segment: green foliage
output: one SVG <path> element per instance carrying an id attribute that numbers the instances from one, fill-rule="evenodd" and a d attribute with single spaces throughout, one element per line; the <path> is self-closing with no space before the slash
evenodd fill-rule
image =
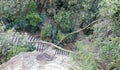
<path id="1" fill-rule="evenodd" d="M 117 5 L 117 12 L 120 12 L 120 0 L 118 0 Z"/>
<path id="2" fill-rule="evenodd" d="M 2 20 L 1 18 L 0 21 L 0 34 L 2 31 L 3 33 L 5 29 L 5 25 L 3 25 Z"/>
<path id="3" fill-rule="evenodd" d="M 110 68 L 115 68 L 120 69 L 120 53 L 119 55 L 120 51 L 120 42 L 119 44 L 120 40 L 118 37 L 114 37 L 116 38 L 111 38 L 111 41 L 107 41 L 109 40 L 103 42 L 103 46 L 101 47 L 101 51 L 100 56 L 103 61 L 104 59 L 105 64 L 106 62 L 107 64 L 110 70 Z"/>
<path id="4" fill-rule="evenodd" d="M 25 44 L 23 47 L 27 49 L 29 50 L 27 51 L 34 51 L 35 49 L 35 47 L 31 44 Z"/>
<path id="5" fill-rule="evenodd" d="M 29 14 L 32 13 L 37 12 L 37 6 L 34 0 L 30 0 L 29 6 L 28 9 L 27 9 Z"/>
<path id="6" fill-rule="evenodd" d="M 116 36 L 120 37 L 120 22 L 119 17 L 114 17 L 114 22 L 113 26 L 114 32 Z"/>
<path id="7" fill-rule="evenodd" d="M 7 60 L 7 55 L 9 51 L 9 49 L 13 46 L 11 42 L 8 40 L 10 39 L 6 40 L 4 39 L 6 38 L 0 38 L 0 46 L 1 44 L 0 49 L 0 58 L 4 58 L 2 59 L 0 59 L 0 64 L 1 64 Z M 5 36 L 5 35 L 4 34 L 4 36 Z"/>
<path id="8" fill-rule="evenodd" d="M 39 29 L 38 25 L 42 22 L 42 18 L 40 16 L 37 12 L 37 6 L 34 0 L 29 0 L 25 1 L 27 0 L 23 1 L 24 0 L 18 1 L 13 1 L 9 0 L 10 4 L 16 7 L 17 5 L 18 7 L 20 3 L 20 8 L 19 6 L 18 10 L 11 9 L 11 11 L 15 11 L 17 13 L 9 12 L 9 9 L 7 9 L 9 13 L 5 13 L 5 15 L 8 15 L 7 18 L 7 23 L 9 24 L 5 24 L 6 26 L 6 30 L 11 28 L 15 28 L 16 31 L 25 31 L 29 32 L 34 33 Z M 4 9 L 3 8 L 7 7 L 7 4 L 5 4 L 5 7 L 1 8 L 2 10 L 0 11 L 4 12 Z M 9 3 L 5 1 L 1 1 L 2 6 L 5 2 L 7 3 Z M 11 5 L 10 8 L 13 8 Z M 2 14 L 3 15 L 4 17 L 4 14 Z M 9 21 L 11 22 L 8 22 Z"/>
<path id="9" fill-rule="evenodd" d="M 13 28 L 17 31 L 19 32 L 20 31 L 24 31 L 32 33 L 35 33 L 39 28 L 36 26 L 34 26 L 30 25 L 28 21 L 24 19 L 17 19 L 11 24 L 13 25 L 10 24 L 6 25 L 6 29 L 9 30 L 7 29 Z"/>
<path id="10" fill-rule="evenodd" d="M 41 31 L 41 35 L 43 39 L 44 37 L 44 39 L 49 37 L 49 33 L 52 27 L 52 26 L 53 25 L 49 24 L 45 26 L 44 26 Z"/>
<path id="11" fill-rule="evenodd" d="M 73 19 L 76 21 L 78 21 L 77 24 L 78 24 L 81 23 L 83 24 L 79 26 L 84 27 L 87 25 L 92 21 L 96 19 L 98 14 L 98 4 L 100 0 L 53 0 L 51 1 L 47 1 L 45 7 L 47 10 L 47 12 L 53 15 L 59 11 L 64 8 L 65 12 L 67 11 L 68 12 L 69 10 L 70 16 L 73 16 Z M 76 23 L 75 23 L 71 22 L 74 27 L 74 23 L 75 25 Z M 77 16 L 77 20 L 75 15 L 76 13 L 78 17 Z"/>
<path id="12" fill-rule="evenodd" d="M 13 26 L 17 32 L 18 31 L 23 30 L 29 26 L 28 22 L 25 20 L 20 19 L 16 19 L 13 23 Z"/>
<path id="13" fill-rule="evenodd" d="M 33 26 L 37 26 L 38 24 L 38 23 L 42 22 L 42 18 L 40 17 L 38 13 L 31 13 L 27 15 L 26 18 L 31 22 L 29 23 Z"/>
<path id="14" fill-rule="evenodd" d="M 116 3 L 118 3 L 118 0 L 103 0 L 99 3 L 98 8 L 99 6 L 99 14 L 104 17 L 109 16 L 113 16 L 117 11 L 117 7 Z"/>
<path id="15" fill-rule="evenodd" d="M 16 31 L 23 31 L 21 30 L 29 32 L 34 33 L 38 30 L 36 29 L 40 29 L 38 28 L 38 24 L 42 22 L 42 18 L 40 16 L 37 12 L 37 6 L 35 2 L 33 1 L 35 0 L 30 0 L 29 5 L 26 6 L 28 7 L 25 7 L 24 11 L 26 11 L 21 14 L 18 14 L 14 16 L 8 18 L 8 19 L 12 19 L 11 23 L 10 21 L 8 25 L 6 25 L 6 29 L 13 28 L 11 27 L 15 28 Z"/>
<path id="16" fill-rule="evenodd" d="M 114 15 L 113 21 L 114 21 L 113 27 L 114 31 L 114 33 L 117 35 L 115 36 L 119 36 L 120 38 L 120 18 L 119 20 L 120 16 L 120 0 L 118 0 L 119 2 L 117 4 L 117 11 Z"/>
<path id="17" fill-rule="evenodd" d="M 14 56 L 20 53 L 21 52 L 26 52 L 30 49 L 20 46 L 16 46 L 11 48 L 10 49 L 8 53 L 7 58 L 8 59 L 9 59 Z"/>
<path id="18" fill-rule="evenodd" d="M 100 22 L 98 23 L 100 24 L 97 24 L 93 25 L 93 30 L 94 28 L 93 34 L 94 35 L 92 35 L 94 40 L 99 47 L 101 47 L 101 43 L 105 40 L 111 38 L 109 37 L 115 36 L 113 27 L 114 21 L 113 23 L 112 19 L 108 18 L 109 19 L 104 18 L 104 20 Z"/>
<path id="19" fill-rule="evenodd" d="M 25 12 L 26 6 L 27 8 L 30 0 L 3 0 L 5 1 L 1 0 L 0 1 L 0 15 L 6 17 L 12 16 L 18 14 L 22 14 L 20 13 L 26 12 L 26 10 Z"/>
<path id="20" fill-rule="evenodd" d="M 67 12 L 63 9 L 61 10 L 55 15 L 54 14 L 54 19 L 56 23 L 56 26 L 63 32 L 70 32 L 71 31 L 74 24 L 72 24 L 71 13 L 69 12 Z"/>
<path id="21" fill-rule="evenodd" d="M 78 40 L 75 44 L 76 51 L 75 49 L 74 53 L 70 56 L 73 58 L 73 63 L 74 61 L 76 65 L 75 69 L 73 66 L 74 70 L 98 70 L 97 65 L 95 61 L 95 57 L 93 55 L 91 47 L 90 47 L 86 45 L 82 45 Z"/>
<path id="22" fill-rule="evenodd" d="M 63 39 L 65 36 L 60 30 L 59 30 L 57 34 L 58 39 L 59 41 Z"/>
<path id="23" fill-rule="evenodd" d="M 66 39 L 67 42 L 74 42 L 78 34 L 77 32 L 76 34 L 74 34 L 70 36 L 67 38 Z"/>
<path id="24" fill-rule="evenodd" d="M 47 24 L 49 25 L 46 25 L 42 28 L 41 33 L 42 34 L 40 34 L 43 39 L 56 44 L 65 37 L 66 34 L 64 33 L 55 26 L 52 26 L 51 24 Z M 65 41 L 64 43 L 67 42 L 65 43 L 70 42 L 74 41 L 74 39 L 75 39 L 77 34 L 76 34 L 69 36 Z"/>
<path id="25" fill-rule="evenodd" d="M 59 40 L 60 36 L 58 38 L 58 28 L 57 27 L 52 25 L 53 24 L 49 24 L 47 25 L 46 25 L 42 27 L 41 34 L 40 34 L 43 39 L 50 42 L 57 44 Z M 62 34 L 63 34 L 63 33 L 62 32 Z"/>
<path id="26" fill-rule="evenodd" d="M 7 55 L 8 51 L 13 45 L 13 44 L 10 40 L 12 39 L 8 38 L 8 35 L 5 35 L 1 33 L 0 36 L 0 56 L 4 56 Z M 5 36 L 7 37 L 2 37 Z"/>
<path id="27" fill-rule="evenodd" d="M 19 0 L 21 1 L 17 0 L 18 1 L 14 0 L 4 1 L 0 0 L 0 15 L 2 15 L 4 17 L 8 17 L 12 18 L 18 16 L 24 17 L 26 14 L 37 12 L 37 9 L 36 11 L 37 7 L 37 6 L 34 0 Z"/>

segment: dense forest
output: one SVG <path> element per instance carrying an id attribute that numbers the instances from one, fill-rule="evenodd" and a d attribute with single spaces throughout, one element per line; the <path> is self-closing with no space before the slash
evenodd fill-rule
<path id="1" fill-rule="evenodd" d="M 70 55 L 69 56 L 74 65 L 71 69 L 72 70 L 120 70 L 120 0 L 0 0 L 0 64 L 2 64 L 21 52 L 27 52 L 34 51 L 35 50 L 34 46 L 28 43 L 25 43 L 27 34 L 34 36 L 37 38 L 39 38 L 44 41 L 52 43 L 56 45 L 61 48 L 71 51 Z M 21 39 L 17 41 L 19 42 L 17 43 L 11 42 L 11 36 L 15 33 L 17 33 L 17 36 Z M 26 36 L 22 36 L 21 33 L 26 34 Z"/>

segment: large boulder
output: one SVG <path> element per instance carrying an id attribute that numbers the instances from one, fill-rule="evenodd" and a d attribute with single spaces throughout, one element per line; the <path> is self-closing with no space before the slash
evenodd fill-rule
<path id="1" fill-rule="evenodd" d="M 69 70 L 70 65 L 71 64 L 67 62 L 69 62 L 69 58 L 66 56 L 62 55 L 58 55 L 52 56 L 46 53 L 40 53 L 35 51 L 33 52 L 23 52 L 15 56 L 8 61 L 9 62 L 4 63 L 0 66 L 0 70 Z"/>

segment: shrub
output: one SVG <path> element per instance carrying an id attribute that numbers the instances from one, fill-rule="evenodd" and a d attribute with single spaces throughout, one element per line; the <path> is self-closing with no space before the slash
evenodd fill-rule
<path id="1" fill-rule="evenodd" d="M 51 32 L 52 26 L 53 25 L 49 24 L 45 26 L 44 26 L 41 31 L 41 35 L 43 39 L 44 37 L 44 39 L 50 37 L 49 32 Z"/>
<path id="2" fill-rule="evenodd" d="M 113 26 L 114 32 L 116 35 L 120 37 L 120 27 L 119 29 L 120 25 L 120 18 L 119 20 L 120 16 L 120 0 L 118 0 L 117 4 L 116 7 L 117 5 L 117 10 L 115 14 L 114 15 L 114 19 L 113 17 L 114 22 Z"/>
<path id="3" fill-rule="evenodd" d="M 7 1 L 0 1 L 1 5 L 3 5 L 5 3 L 4 7 L 2 9 L 2 6 L 0 8 L 1 9 L 0 14 L 2 13 L 2 15 L 6 17 L 8 22 L 7 23 L 9 24 L 5 24 L 6 26 L 6 30 L 14 27 L 16 30 L 17 31 L 21 31 L 23 30 L 29 32 L 35 33 L 39 28 L 38 26 L 40 22 L 41 23 L 42 22 L 42 18 L 40 16 L 37 12 L 37 6 L 34 0 L 29 0 L 25 1 L 27 0 L 23 1 L 24 0 L 18 1 L 14 1 L 11 0 Z M 4 9 L 5 7 L 6 9 L 5 11 L 8 11 L 6 12 L 4 12 Z M 13 11 L 15 12 L 12 12 Z"/>
<path id="4" fill-rule="evenodd" d="M 14 20 L 13 24 L 12 22 L 13 26 L 12 27 L 17 31 L 18 31 L 22 30 L 20 31 L 25 30 L 29 27 L 31 26 L 29 24 L 28 22 L 29 21 L 27 21 L 23 19 L 24 20 L 20 19 L 15 19 L 17 20 Z M 31 28 L 29 28 L 29 29 L 30 29 Z"/>
<path id="5" fill-rule="evenodd" d="M 37 24 L 43 21 L 42 20 L 42 19 L 38 13 L 31 13 L 26 16 L 27 20 L 31 21 L 30 22 L 30 25 L 35 26 L 39 25 Z"/>
<path id="6" fill-rule="evenodd" d="M 120 22 L 119 17 L 115 17 L 114 19 L 114 23 L 113 26 L 114 32 L 116 36 L 120 37 Z"/>
<path id="7" fill-rule="evenodd" d="M 2 34 L 5 36 L 6 36 L 6 38 L 3 38 L 1 33 L 0 37 L 1 35 L 0 40 L 0 56 L 1 60 L 0 58 L 0 64 L 6 61 L 7 59 L 7 55 L 10 48 L 14 46 L 13 45 L 11 41 L 10 42 L 10 38 L 6 40 L 7 37 L 6 35 Z"/>
<path id="8" fill-rule="evenodd" d="M 1 18 L 0 20 L 0 34 L 2 31 L 3 33 L 5 29 L 5 25 L 3 23 Z"/>
<path id="9" fill-rule="evenodd" d="M 16 31 L 20 32 L 18 31 L 23 31 L 32 33 L 36 33 L 39 29 L 38 25 L 40 24 L 35 25 L 37 26 L 33 26 L 25 19 L 17 19 L 11 24 L 13 25 L 10 24 L 6 25 L 5 29 L 6 27 L 6 30 L 12 29 L 10 28 L 14 28 Z M 34 20 L 33 18 L 32 20 Z"/>
<path id="10" fill-rule="evenodd" d="M 60 30 L 59 30 L 57 34 L 58 39 L 59 41 L 63 39 L 65 36 Z"/>
<path id="11" fill-rule="evenodd" d="M 37 6 L 34 0 L 30 0 L 29 5 L 27 8 L 27 12 L 29 12 L 27 14 L 33 13 L 37 12 Z"/>
<path id="12" fill-rule="evenodd" d="M 74 54 L 73 52 L 71 56 L 73 60 L 73 61 L 76 65 L 75 69 L 73 66 L 74 69 L 72 70 L 98 70 L 97 65 L 95 59 L 95 57 L 93 55 L 91 47 L 90 47 L 86 45 L 83 46 L 78 40 L 75 44 L 75 49 Z"/>
<path id="13" fill-rule="evenodd" d="M 111 37 L 115 36 L 113 26 L 114 21 L 113 23 L 112 19 L 108 18 L 109 19 L 105 19 L 102 21 L 98 23 L 100 24 L 97 24 L 93 25 L 93 30 L 94 28 L 93 35 L 92 34 L 94 41 L 97 45 L 99 47 L 103 46 L 102 45 L 101 43 L 105 40 L 110 38 Z"/>
<path id="14" fill-rule="evenodd" d="M 63 32 L 71 32 L 74 24 L 72 23 L 71 14 L 70 12 L 67 12 L 63 9 L 61 10 L 55 15 L 54 14 L 54 19 L 57 27 Z"/>
<path id="15" fill-rule="evenodd" d="M 21 13 L 26 12 L 25 10 L 27 6 L 28 8 L 29 1 L 31 0 L 22 0 L 18 1 L 14 0 L 3 0 L 5 1 L 1 0 L 0 1 L 0 15 L 6 17 L 8 17 L 12 15 L 21 14 Z M 12 17 L 13 17 L 14 16 L 12 16 Z"/>
<path id="16" fill-rule="evenodd" d="M 11 43 L 11 38 L 7 38 L 10 36 L 3 34 L 5 33 L 1 33 L 0 36 L 0 56 L 6 56 L 8 52 L 8 51 L 13 45 L 12 41 Z"/>
<path id="17" fill-rule="evenodd" d="M 14 56 L 20 53 L 21 52 L 26 52 L 30 49 L 20 46 L 15 46 L 11 48 L 10 47 L 10 51 L 9 49 L 7 56 L 7 59 L 9 59 Z"/>
<path id="18" fill-rule="evenodd" d="M 100 56 L 103 61 L 108 65 L 108 69 L 110 69 L 115 68 L 120 69 L 120 53 L 119 55 L 120 51 L 120 42 L 119 44 L 120 40 L 118 37 L 114 37 L 116 38 L 111 38 L 111 41 L 108 40 L 103 42 L 103 46 L 101 47 L 101 51 Z"/>
<path id="19" fill-rule="evenodd" d="M 118 0 L 102 0 L 99 4 L 98 6 L 99 10 L 99 14 L 104 17 L 108 16 L 109 17 L 114 15 L 117 11 L 117 7 L 116 3 L 118 3 Z"/>

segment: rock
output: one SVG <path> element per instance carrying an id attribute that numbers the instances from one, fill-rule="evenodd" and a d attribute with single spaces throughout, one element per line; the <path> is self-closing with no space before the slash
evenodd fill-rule
<path id="1" fill-rule="evenodd" d="M 69 62 L 69 58 L 67 56 L 61 55 L 57 55 L 53 57 L 52 55 L 52 57 L 44 54 L 42 54 L 36 51 L 32 51 L 34 52 L 23 52 L 15 56 L 5 63 L 4 63 L 0 66 L 0 70 L 69 70 L 70 65 L 71 64 L 67 62 Z M 47 59 L 51 58 L 50 59 L 50 60 Z"/>

